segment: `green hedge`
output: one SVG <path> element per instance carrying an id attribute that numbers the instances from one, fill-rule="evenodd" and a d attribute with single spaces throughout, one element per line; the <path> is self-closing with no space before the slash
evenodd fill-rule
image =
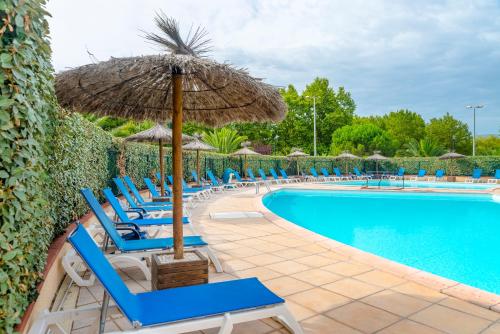
<path id="1" fill-rule="evenodd" d="M 55 235 L 62 233 L 69 222 L 73 221 L 87 212 L 88 208 L 78 191 L 82 187 L 89 187 L 97 194 L 101 194 L 101 190 L 107 185 L 114 174 L 116 163 L 110 159 L 109 152 L 114 149 L 113 139 L 110 134 L 86 120 L 78 114 L 68 115 L 61 113 L 58 118 L 54 120 L 55 126 L 53 138 L 53 151 L 49 159 L 48 168 L 52 180 L 50 195 L 51 208 L 55 219 Z"/>
<path id="2" fill-rule="evenodd" d="M 11 333 L 28 305 L 36 296 L 36 285 L 39 281 L 45 263 L 47 249 L 52 237 L 53 227 L 49 212 L 47 178 L 45 171 L 48 137 L 51 131 L 48 120 L 54 115 L 54 98 L 48 38 L 48 26 L 43 8 L 44 1 L 27 0 L 23 1 L 1 0 L 0 6 L 0 156 L 0 321 L 0 332 Z"/>

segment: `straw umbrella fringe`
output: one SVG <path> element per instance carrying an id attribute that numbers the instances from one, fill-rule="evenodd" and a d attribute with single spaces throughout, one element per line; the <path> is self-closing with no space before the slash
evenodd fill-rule
<path id="1" fill-rule="evenodd" d="M 129 141 L 148 142 L 154 142 L 158 141 L 159 147 L 159 161 L 161 178 L 160 181 L 160 192 L 163 197 L 165 194 L 164 184 L 165 179 L 164 164 L 164 156 L 163 147 L 164 143 L 171 142 L 172 140 L 172 132 L 170 129 L 166 128 L 159 124 L 156 124 L 154 127 L 127 137 L 125 140 Z M 187 142 L 194 139 L 193 137 L 183 134 L 182 135 L 182 141 Z"/>
<path id="2" fill-rule="evenodd" d="M 309 155 L 303 152 L 299 149 L 294 149 L 292 153 L 288 154 L 287 157 L 296 158 L 297 175 L 301 174 L 300 173 L 299 164 L 299 159 L 300 157 L 309 156 Z"/>
<path id="3" fill-rule="evenodd" d="M 442 160 L 447 160 L 447 168 L 450 173 L 450 177 L 453 177 L 453 170 L 454 169 L 450 168 L 450 162 L 449 164 L 448 160 L 453 160 L 465 158 L 465 155 L 460 154 L 455 152 L 449 152 L 442 155 L 437 159 Z"/>
<path id="4" fill-rule="evenodd" d="M 343 153 L 336 157 L 336 158 L 345 160 L 345 172 L 347 175 L 349 171 L 348 168 L 348 160 L 361 159 L 361 158 L 355 155 L 354 155 L 347 151 L 344 151 Z"/>
<path id="5" fill-rule="evenodd" d="M 212 146 L 200 141 L 199 136 L 195 135 L 195 140 L 183 146 L 182 148 L 186 150 L 192 150 L 196 151 L 196 170 L 198 178 L 198 182 L 201 187 L 200 165 L 200 151 L 207 151 L 216 150 L 216 148 L 212 147 Z"/>
<path id="6" fill-rule="evenodd" d="M 374 154 L 370 156 L 367 157 L 366 160 L 371 160 L 376 161 L 376 172 L 377 176 L 379 174 L 378 170 L 379 165 L 379 161 L 389 160 L 390 159 L 380 154 L 380 151 L 374 151 Z"/>
<path id="7" fill-rule="evenodd" d="M 102 115 L 109 115 L 140 120 L 148 119 L 161 122 L 171 118 L 173 134 L 172 148 L 173 152 L 173 230 L 175 259 L 183 259 L 182 190 L 182 151 L 181 136 L 183 119 L 204 123 L 213 126 L 235 121 L 278 121 L 284 118 L 286 111 L 286 106 L 278 91 L 273 87 L 248 75 L 246 71 L 199 56 L 207 51 L 207 41 L 203 30 L 197 29 L 186 42 L 181 39 L 178 25 L 176 21 L 160 13 L 155 20 L 162 35 L 150 34 L 146 38 L 159 44 L 167 50 L 168 54 L 127 58 L 114 58 L 108 61 L 82 66 L 56 75 L 56 94 L 61 106 Z"/>
<path id="8" fill-rule="evenodd" d="M 248 142 L 241 143 L 243 144 L 241 145 L 244 147 L 232 153 L 231 155 L 236 156 L 244 156 L 244 166 L 243 171 L 246 178 L 247 175 L 247 171 L 246 173 L 247 165 L 247 155 L 260 155 L 260 154 L 252 150 L 247 147 L 250 143 Z"/>

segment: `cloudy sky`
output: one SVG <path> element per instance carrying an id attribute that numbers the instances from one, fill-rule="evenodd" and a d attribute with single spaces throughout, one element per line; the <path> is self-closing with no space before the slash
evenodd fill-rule
<path id="1" fill-rule="evenodd" d="M 156 11 L 161 10 L 179 20 L 183 31 L 187 32 L 192 25 L 201 25 L 208 30 L 213 46 L 212 57 L 246 68 L 255 76 L 262 77 L 271 84 L 282 86 L 293 84 L 301 90 L 317 76 L 328 78 L 334 87 L 343 86 L 352 93 L 359 115 L 381 114 L 401 108 L 407 108 L 422 114 L 426 120 L 448 112 L 472 126 L 472 114 L 465 106 L 471 104 L 486 104 L 485 108 L 477 113 L 477 134 L 498 134 L 500 130 L 500 0 L 431 1 L 361 0 L 340 1 L 316 0 L 210 0 L 157 1 L 153 0 L 49 0 L 48 9 L 52 16 L 50 20 L 54 65 L 57 71 L 91 62 L 87 50 L 99 60 L 105 60 L 112 56 L 132 56 L 160 52 L 158 48 L 144 40 L 141 30 L 155 31 L 152 19 Z"/>

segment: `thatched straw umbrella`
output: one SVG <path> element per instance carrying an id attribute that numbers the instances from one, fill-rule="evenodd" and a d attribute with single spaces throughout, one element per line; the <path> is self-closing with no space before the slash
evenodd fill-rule
<path id="1" fill-rule="evenodd" d="M 454 152 L 449 152 L 442 155 L 437 159 L 441 160 L 453 160 L 465 158 L 467 156 Z M 453 178 L 453 170 L 454 169 L 450 168 L 450 163 L 447 161 L 447 168 L 450 173 L 450 175 L 449 176 Z"/>
<path id="2" fill-rule="evenodd" d="M 248 147 L 250 144 L 250 142 L 244 142 L 240 145 L 242 145 L 242 148 L 236 151 L 231 154 L 233 156 L 244 156 L 244 163 L 243 172 L 246 178 L 247 174 L 246 170 L 247 168 L 247 155 L 260 155 L 260 153 L 258 153 L 248 148 Z"/>
<path id="3" fill-rule="evenodd" d="M 200 157 L 199 155 L 200 151 L 209 151 L 216 150 L 216 148 L 201 141 L 200 140 L 200 135 L 196 134 L 194 137 L 194 140 L 189 143 L 182 146 L 183 150 L 189 150 L 196 151 L 196 170 L 198 177 L 198 182 L 201 186 L 200 165 Z"/>
<path id="4" fill-rule="evenodd" d="M 160 182 L 161 194 L 163 197 L 165 194 L 164 183 L 165 179 L 164 164 L 164 156 L 163 147 L 164 143 L 172 142 L 172 130 L 165 127 L 157 123 L 154 127 L 127 137 L 125 140 L 129 141 L 148 142 L 158 142 L 159 146 L 159 161 L 161 178 Z M 182 134 L 182 141 L 187 142 L 193 140 L 194 138 L 188 135 Z"/>
<path id="5" fill-rule="evenodd" d="M 376 161 L 376 174 L 378 175 L 379 160 L 380 161 L 388 160 L 390 159 L 380 154 L 380 151 L 374 151 L 374 154 L 365 158 L 367 159 L 365 160 L 369 160 Z"/>
<path id="6" fill-rule="evenodd" d="M 348 151 L 344 151 L 344 152 L 336 157 L 338 159 L 344 159 L 345 161 L 345 172 L 347 175 L 348 171 L 348 160 L 361 159 L 361 158 L 357 156 L 352 154 Z"/>
<path id="7" fill-rule="evenodd" d="M 301 157 L 310 156 L 299 149 L 293 149 L 293 152 L 287 155 L 287 157 L 294 158 L 296 158 L 297 173 L 298 175 L 300 174 L 299 163 L 299 158 Z"/>
<path id="8" fill-rule="evenodd" d="M 112 58 L 111 60 L 83 66 L 56 75 L 56 92 L 60 105 L 82 111 L 141 120 L 148 119 L 163 122 L 172 119 L 173 141 L 173 198 L 174 206 L 173 219 L 175 259 L 183 259 L 182 190 L 182 151 L 181 136 L 183 119 L 204 123 L 213 126 L 235 121 L 253 122 L 258 121 L 277 121 L 285 118 L 286 106 L 277 89 L 250 76 L 246 71 L 202 57 L 207 51 L 206 31 L 199 28 L 189 35 L 189 40 L 185 41 L 181 38 L 177 22 L 160 13 L 155 20 L 162 34 L 149 34 L 145 37 L 166 49 L 167 53 L 159 55 L 123 58 Z"/>

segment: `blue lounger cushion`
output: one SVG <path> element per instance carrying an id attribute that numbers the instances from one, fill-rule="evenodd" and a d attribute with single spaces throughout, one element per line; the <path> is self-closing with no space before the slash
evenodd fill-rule
<path id="1" fill-rule="evenodd" d="M 123 244 L 120 250 L 125 252 L 136 251 L 145 251 L 159 249 L 166 249 L 174 247 L 174 238 L 155 238 L 153 239 L 127 240 L 127 242 Z M 183 238 L 185 247 L 202 246 L 209 245 L 199 236 L 184 236 Z"/>
<path id="2" fill-rule="evenodd" d="M 257 278 L 241 279 L 229 281 L 162 290 L 135 294 L 131 293 L 120 277 L 99 249 L 83 226 L 79 224 L 74 232 L 69 236 L 68 240 L 96 276 L 130 322 L 140 326 L 151 326 L 209 316 L 220 315 L 228 312 L 241 311 L 256 308 L 275 305 L 284 303 L 284 300 L 276 295 L 262 284 Z"/>

